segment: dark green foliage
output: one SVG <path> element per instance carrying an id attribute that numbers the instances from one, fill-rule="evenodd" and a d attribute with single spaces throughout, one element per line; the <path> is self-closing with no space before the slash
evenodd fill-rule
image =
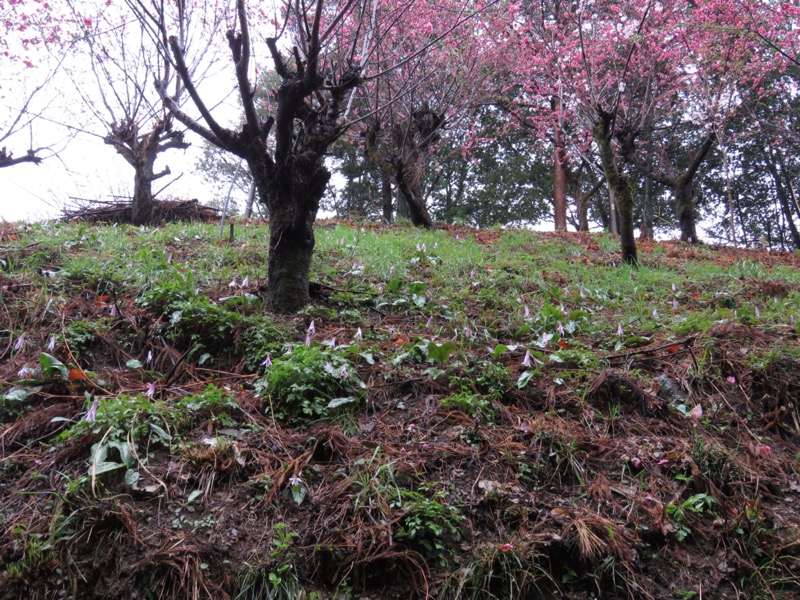
<path id="1" fill-rule="evenodd" d="M 278 324 L 267 315 L 244 317 L 239 327 L 240 332 L 239 345 L 247 370 L 254 373 L 263 369 L 262 364 L 268 355 L 274 356 L 281 352 L 291 337 L 286 328 Z"/>
<path id="2" fill-rule="evenodd" d="M 143 295 L 139 302 L 144 306 L 154 309 L 167 317 L 169 339 L 184 349 L 194 344 L 196 352 L 200 350 L 217 351 L 224 349 L 233 349 L 233 331 L 242 318 L 238 313 L 232 312 L 212 302 L 208 297 L 195 294 L 174 283 L 167 283 L 151 289 Z"/>
<path id="3" fill-rule="evenodd" d="M 85 351 L 96 341 L 98 334 L 105 329 L 105 325 L 101 322 L 92 323 L 78 320 L 69 324 L 65 331 L 65 338 L 70 350 L 76 355 L 78 355 Z"/>
<path id="4" fill-rule="evenodd" d="M 268 370 L 261 394 L 267 398 L 274 416 L 280 418 L 285 418 L 293 422 L 308 422 L 326 418 L 333 409 L 357 402 L 365 396 L 365 384 L 356 376 L 354 366 L 344 358 L 332 352 L 316 347 L 295 346 L 289 353 L 274 360 L 273 364 Z"/>

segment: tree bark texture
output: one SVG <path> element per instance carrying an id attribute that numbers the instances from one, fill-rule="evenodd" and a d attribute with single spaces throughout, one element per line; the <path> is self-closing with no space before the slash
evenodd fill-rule
<path id="1" fill-rule="evenodd" d="M 685 174 L 678 177 L 672 178 L 673 183 L 672 188 L 675 200 L 676 214 L 681 232 L 680 237 L 681 241 L 695 244 L 700 242 L 699 238 L 696 231 L 695 198 L 695 190 L 693 174 Z"/>
<path id="2" fill-rule="evenodd" d="M 407 208 L 408 216 L 414 225 L 430 229 L 434 227 L 433 222 L 428 212 L 423 191 L 423 184 L 427 173 L 430 148 L 439 138 L 439 130 L 444 124 L 445 116 L 432 111 L 428 106 L 424 105 L 417 110 L 413 111 L 405 121 L 394 125 L 389 131 L 384 130 L 376 119 L 369 124 L 365 133 L 365 155 L 393 178 L 399 194 L 397 211 L 398 215 L 403 214 L 403 208 Z"/>
<path id="3" fill-rule="evenodd" d="M 613 115 L 598 108 L 598 119 L 593 129 L 593 136 L 598 146 L 599 154 L 610 196 L 617 212 L 621 249 L 622 263 L 637 264 L 638 260 L 634 233 L 633 212 L 634 200 L 633 189 L 628 178 L 617 166 L 612 145 L 612 132 Z"/>
<path id="4" fill-rule="evenodd" d="M 566 231 L 567 227 L 567 177 L 565 161 L 566 157 L 561 138 L 560 131 L 557 125 L 554 132 L 554 149 L 553 153 L 554 169 L 554 223 L 556 231 Z"/>

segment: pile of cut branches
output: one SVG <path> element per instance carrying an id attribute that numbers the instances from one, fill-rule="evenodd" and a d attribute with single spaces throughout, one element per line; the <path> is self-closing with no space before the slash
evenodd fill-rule
<path id="1" fill-rule="evenodd" d="M 102 202 L 96 201 L 87 205 L 63 209 L 62 221 L 72 221 L 79 220 L 94 223 L 131 223 L 131 202 Z M 152 224 L 182 221 L 205 221 L 217 219 L 220 210 L 200 204 L 197 199 L 178 201 L 155 201 Z"/>

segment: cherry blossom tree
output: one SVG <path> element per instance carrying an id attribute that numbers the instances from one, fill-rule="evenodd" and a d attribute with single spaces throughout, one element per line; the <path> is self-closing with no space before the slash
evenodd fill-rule
<path id="1" fill-rule="evenodd" d="M 540 131 L 569 130 L 573 153 L 585 156 L 594 147 L 618 218 L 623 263 L 634 263 L 638 260 L 634 232 L 634 195 L 627 164 L 620 147 L 620 139 L 639 132 L 652 110 L 663 99 L 663 91 L 673 85 L 676 75 L 670 67 L 678 51 L 670 36 L 671 23 L 677 9 L 670 4 L 644 0 L 623 3 L 610 0 L 564 5 L 558 2 L 525 5 L 524 25 L 518 29 L 521 44 L 530 60 L 517 62 L 525 68 L 520 74 L 526 104 L 534 107 L 532 123 L 540 123 Z M 556 144 L 556 156 L 562 151 Z"/>
<path id="2" fill-rule="evenodd" d="M 367 78 L 360 91 L 354 113 L 364 118 L 359 129 L 367 158 L 380 167 L 393 181 L 407 210 L 407 215 L 416 226 L 433 228 L 423 188 L 432 153 L 441 137 L 471 116 L 485 94 L 487 78 L 492 73 L 486 68 L 488 33 L 497 31 L 495 24 L 496 15 L 488 10 L 498 3 L 466 1 L 445 6 L 442 2 L 418 1 L 401 14 L 391 2 L 374 2 L 369 31 L 377 40 L 368 59 L 373 68 L 387 76 Z M 412 58 L 396 64 L 398 54 Z M 384 23 L 385 31 L 374 25 Z"/>

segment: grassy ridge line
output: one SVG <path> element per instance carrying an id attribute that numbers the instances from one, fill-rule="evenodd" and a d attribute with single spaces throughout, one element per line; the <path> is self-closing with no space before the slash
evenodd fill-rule
<path id="1" fill-rule="evenodd" d="M 735 584 L 753 595 L 797 592 L 792 542 L 799 521 L 791 502 L 798 471 L 798 256 L 647 242 L 639 269 L 616 266 L 618 241 L 609 236 L 452 228 L 431 232 L 334 222 L 320 227 L 313 278 L 322 284 L 317 302 L 295 317 L 269 317 L 259 303 L 265 278 L 267 228 L 253 221 L 239 224 L 234 243 L 217 239 L 213 225 L 172 225 L 155 230 L 77 225 L 34 226 L 0 251 L 4 327 L 2 465 L 3 581 L 10 594 L 36 583 L 41 597 L 89 571 L 92 593 L 122 598 L 133 589 L 158 589 L 162 597 L 283 595 L 368 593 L 487 597 L 509 588 L 520 598 L 531 594 L 686 597 Z M 100 507 L 116 515 L 93 545 L 79 545 L 97 525 Z M 705 565 L 723 547 L 732 566 L 710 574 L 685 564 Z M 102 549 L 117 561 L 110 574 L 96 573 L 92 556 Z M 20 503 L 20 492 L 55 497 L 58 502 Z M 406 574 L 403 586 L 388 586 L 397 571 Z M 97 399 L 94 421 L 83 418 Z M 240 533 L 260 530 L 259 542 Z M 170 518 L 155 516 L 163 503 Z M 43 578 L 56 565 L 61 573 Z"/>

